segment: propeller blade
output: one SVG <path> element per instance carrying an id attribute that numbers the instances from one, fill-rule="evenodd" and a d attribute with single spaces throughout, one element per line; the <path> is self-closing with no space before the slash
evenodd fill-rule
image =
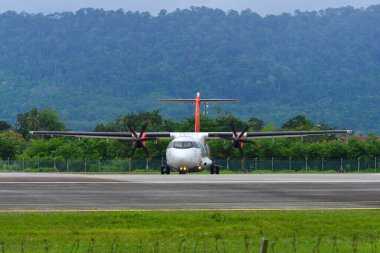
<path id="1" fill-rule="evenodd" d="M 142 147 L 148 158 L 150 158 L 150 154 L 147 148 L 143 145 Z"/>
<path id="2" fill-rule="evenodd" d="M 231 143 L 226 150 L 228 151 L 232 149 L 234 147 L 234 143 Z"/>
<path id="3" fill-rule="evenodd" d="M 139 138 L 142 138 L 147 126 L 147 124 L 144 124 L 142 127 L 141 131 L 140 132 Z"/>
<path id="4" fill-rule="evenodd" d="M 235 128 L 232 121 L 230 122 L 230 126 L 234 135 L 235 138 L 238 136 L 235 130 Z"/>
<path id="5" fill-rule="evenodd" d="M 240 158 L 242 159 L 244 157 L 244 153 L 240 145 L 239 146 Z"/>
<path id="6" fill-rule="evenodd" d="M 248 131 L 249 127 L 250 126 L 246 126 L 240 134 L 238 138 L 241 139 L 239 138 L 243 137 L 244 134 Z"/>
<path id="7" fill-rule="evenodd" d="M 233 149 L 234 143 L 231 143 L 228 147 L 224 149 L 224 151 L 225 155 L 230 156 L 231 151 L 232 147 Z"/>
<path id="8" fill-rule="evenodd" d="M 145 137 L 143 138 L 147 125 L 148 124 L 144 124 L 141 129 L 141 130 L 138 135 L 136 133 L 130 124 L 127 124 L 127 127 L 131 133 L 132 133 L 134 138 L 132 139 L 127 139 L 127 141 L 133 141 L 134 143 L 133 148 L 131 154 L 131 158 L 134 156 L 136 149 L 140 149 L 142 148 L 148 157 L 149 159 L 150 157 L 150 155 L 148 149 L 145 147 L 144 142 L 147 141 L 155 140 L 158 138 L 150 137 Z"/>
<path id="9" fill-rule="evenodd" d="M 127 124 L 127 126 L 128 130 L 132 133 L 135 138 L 139 138 L 138 137 L 136 133 L 132 128 L 130 124 Z"/>
<path id="10" fill-rule="evenodd" d="M 243 128 L 243 132 L 242 130 L 238 135 L 237 133 L 234 125 L 232 121 L 231 120 L 230 125 L 231 129 L 233 133 L 232 143 L 231 144 L 225 152 L 230 151 L 231 148 L 238 148 L 239 150 L 241 160 L 242 159 L 244 159 L 244 153 L 242 148 L 242 144 L 245 143 L 250 143 L 255 144 L 255 142 L 248 140 L 242 139 L 244 138 L 244 134 L 249 130 L 249 126 L 247 125 Z M 224 139 L 228 139 L 229 138 L 225 138 L 221 137 Z"/>

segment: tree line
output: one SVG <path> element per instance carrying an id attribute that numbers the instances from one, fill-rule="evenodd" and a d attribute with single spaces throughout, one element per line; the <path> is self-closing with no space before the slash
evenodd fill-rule
<path id="1" fill-rule="evenodd" d="M 221 108 L 236 115 L 249 115 L 252 111 L 267 122 L 275 122 L 277 127 L 290 118 L 300 114 L 305 114 L 314 121 L 326 121 L 360 131 L 380 133 L 379 115 L 380 45 L 380 4 L 363 9 L 356 9 L 352 7 L 334 8 L 318 11 L 299 11 L 263 17 L 250 10 L 226 12 L 222 10 L 203 7 L 196 7 L 170 12 L 163 10 L 157 17 L 145 12 L 134 12 L 119 10 L 82 9 L 75 12 L 54 13 L 49 15 L 8 12 L 0 13 L 0 98 L 1 104 L 0 117 L 11 121 L 18 112 L 29 110 L 33 106 L 44 108 L 48 107 L 60 112 L 60 116 L 70 128 L 91 130 L 100 122 L 110 122 L 116 115 L 131 112 L 158 109 L 167 117 L 178 118 L 177 108 L 155 104 L 156 98 L 186 98 L 200 91 L 204 97 L 239 98 L 241 103 Z M 185 115 L 193 109 L 180 105 Z M 144 99 L 136 100 L 144 92 Z M 215 118 L 218 113 L 210 111 Z"/>
<path id="2" fill-rule="evenodd" d="M 64 124 L 53 110 L 33 108 L 27 112 L 18 114 L 14 126 L 5 121 L 0 121 L 0 158 L 4 160 L 18 158 L 46 158 L 69 159 L 129 159 L 133 143 L 120 140 L 112 140 L 81 138 L 43 137 L 30 135 L 29 130 L 67 130 Z M 361 141 L 354 137 L 345 142 L 337 136 L 318 136 L 299 138 L 288 138 L 255 140 L 253 144 L 244 146 L 245 155 L 250 158 L 269 159 L 273 158 L 278 159 L 302 159 L 306 158 L 315 159 L 338 159 L 343 158 L 348 159 L 380 157 L 380 140 L 370 133 L 365 140 Z M 243 120 L 231 114 L 222 114 L 215 118 L 201 116 L 201 131 L 230 131 L 231 122 L 238 131 L 248 126 L 250 131 L 270 131 L 335 129 L 335 127 L 321 123 L 314 123 L 304 115 L 298 115 L 285 121 L 281 127 L 276 129 L 273 124 L 266 124 L 263 120 L 253 116 L 247 120 Z M 166 131 L 170 132 L 177 131 L 194 131 L 194 117 L 179 121 L 163 118 L 158 110 L 149 112 L 131 113 L 120 116 L 109 122 L 98 124 L 93 131 L 105 131 L 110 132 L 129 131 L 128 126 L 139 132 L 143 125 L 147 125 L 147 131 Z M 221 140 L 208 140 L 211 150 L 211 156 L 215 158 L 239 158 L 239 153 L 236 149 L 227 154 L 226 147 L 231 143 Z M 164 157 L 166 148 L 170 140 L 160 140 L 156 142 L 148 142 L 147 147 L 154 159 Z M 145 159 L 145 153 L 137 150 L 134 159 Z"/>

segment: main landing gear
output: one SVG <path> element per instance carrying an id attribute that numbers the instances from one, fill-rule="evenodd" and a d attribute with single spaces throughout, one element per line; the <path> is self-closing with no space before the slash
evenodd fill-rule
<path id="1" fill-rule="evenodd" d="M 170 174 L 170 172 L 171 172 L 169 167 L 167 166 L 161 166 L 161 174 Z"/>
<path id="2" fill-rule="evenodd" d="M 221 166 L 219 165 L 212 164 L 212 166 L 210 168 L 210 173 L 213 174 L 219 174 Z"/>

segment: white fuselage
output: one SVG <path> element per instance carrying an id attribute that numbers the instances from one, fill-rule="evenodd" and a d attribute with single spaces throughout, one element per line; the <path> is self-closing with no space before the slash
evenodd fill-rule
<path id="1" fill-rule="evenodd" d="M 167 165 L 171 168 L 176 170 L 197 171 L 209 168 L 213 164 L 209 156 L 210 151 L 208 146 L 205 142 L 205 135 L 198 133 L 176 133 L 174 137 L 173 141 L 171 141 L 166 151 L 166 155 Z"/>

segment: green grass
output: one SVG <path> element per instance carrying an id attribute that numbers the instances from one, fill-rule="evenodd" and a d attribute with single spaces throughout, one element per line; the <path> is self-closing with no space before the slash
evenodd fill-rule
<path id="1" fill-rule="evenodd" d="M 270 240 L 270 252 L 380 252 L 380 212 L 376 211 L 294 211 L 272 212 L 230 212 L 210 211 L 192 212 L 188 211 L 158 212 L 134 212 L 88 213 L 22 213 L 0 214 L 0 252 L 259 252 L 260 242 L 263 237 Z"/>

